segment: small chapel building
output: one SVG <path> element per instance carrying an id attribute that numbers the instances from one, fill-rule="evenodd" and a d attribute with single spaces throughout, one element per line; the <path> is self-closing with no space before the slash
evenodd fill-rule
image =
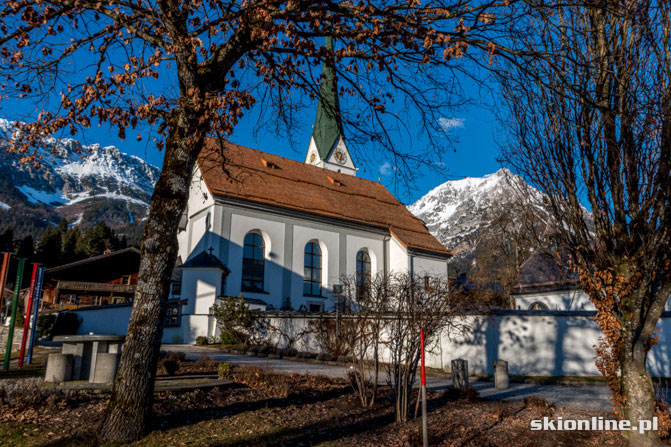
<path id="1" fill-rule="evenodd" d="M 249 306 L 258 309 L 289 309 L 308 312 L 332 311 L 336 303 L 334 287 L 341 283 L 342 275 L 355 275 L 358 282 L 379 273 L 406 272 L 421 275 L 447 276 L 447 262 L 451 254 L 429 232 L 423 222 L 414 216 L 382 184 L 357 177 L 357 168 L 347 147 L 339 117 L 337 92 L 332 69 L 325 63 L 320 88 L 320 99 L 314 128 L 304 162 L 297 161 L 227 142 L 208 140 L 198 159 L 190 189 L 187 208 L 181 220 L 178 236 L 181 277 L 174 281 L 164 332 L 164 343 L 179 340 L 192 344 L 197 336 L 215 336 L 216 323 L 210 313 L 210 307 L 223 297 L 242 295 Z"/>

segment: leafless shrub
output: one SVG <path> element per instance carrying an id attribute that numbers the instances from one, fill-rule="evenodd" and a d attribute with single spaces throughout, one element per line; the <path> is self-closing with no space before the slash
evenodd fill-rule
<path id="1" fill-rule="evenodd" d="M 447 279 L 439 276 L 421 276 L 408 274 L 398 274 L 387 277 L 385 293 L 389 298 L 386 304 L 388 313 L 384 320 L 385 344 L 390 356 L 390 362 L 388 366 L 388 376 L 394 390 L 396 418 L 397 422 L 407 422 L 410 393 L 415 382 L 420 356 L 420 329 L 425 333 L 425 345 L 429 350 L 439 342 L 440 333 L 463 329 L 455 322 L 455 317 L 461 315 L 465 309 L 464 303 L 453 299 L 450 294 Z"/>

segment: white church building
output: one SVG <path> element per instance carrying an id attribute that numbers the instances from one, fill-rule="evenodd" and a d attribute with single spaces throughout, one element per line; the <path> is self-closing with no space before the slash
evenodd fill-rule
<path id="1" fill-rule="evenodd" d="M 197 336 L 215 336 L 216 324 L 209 310 L 220 298 L 242 295 L 250 306 L 259 309 L 288 309 L 310 312 L 334 310 L 334 286 L 340 283 L 342 275 L 356 275 L 357 280 L 387 272 L 410 272 L 420 275 L 447 275 L 447 262 L 450 254 L 429 232 L 423 223 L 415 217 L 382 184 L 356 177 L 357 169 L 345 143 L 340 122 L 335 111 L 338 106 L 335 84 L 329 68 L 325 66 L 316 121 L 305 159 L 301 162 L 230 143 L 209 140 L 198 159 L 190 190 L 187 208 L 180 223 L 178 238 L 181 279 L 174 282 L 164 332 L 164 343 L 178 340 L 192 344 Z"/>

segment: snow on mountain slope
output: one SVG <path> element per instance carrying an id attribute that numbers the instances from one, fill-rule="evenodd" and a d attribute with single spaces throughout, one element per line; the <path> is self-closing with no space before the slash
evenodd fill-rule
<path id="1" fill-rule="evenodd" d="M 29 163 L 20 163 L 18 155 L 5 152 L 16 130 L 14 123 L 0 118 L 0 201 L 9 208 L 0 207 L 0 225 L 9 224 L 17 220 L 16 213 L 27 213 L 26 217 L 36 219 L 43 226 L 58 222 L 62 217 L 87 225 L 103 220 L 113 227 L 118 227 L 143 220 L 146 216 L 154 184 L 158 177 L 160 170 L 138 157 L 123 153 L 113 146 L 102 146 L 98 144 L 83 145 L 75 139 L 45 137 L 36 152 L 40 167 L 36 167 Z"/>
<path id="2" fill-rule="evenodd" d="M 522 178 L 503 168 L 496 172 L 482 177 L 467 178 L 446 182 L 433 189 L 408 208 L 412 213 L 424 221 L 430 231 L 440 242 L 457 255 L 471 252 L 477 243 L 478 236 L 491 222 L 494 216 L 498 215 L 500 210 L 519 208 L 519 206 L 531 207 L 538 216 L 546 215 L 537 205 L 543 197 L 539 191 L 527 186 Z"/>

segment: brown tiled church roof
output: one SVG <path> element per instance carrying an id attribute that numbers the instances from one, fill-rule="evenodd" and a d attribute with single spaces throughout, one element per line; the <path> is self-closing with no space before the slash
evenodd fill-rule
<path id="1" fill-rule="evenodd" d="M 450 252 L 432 236 L 422 222 L 414 216 L 383 186 L 379 183 L 332 171 L 227 142 L 222 143 L 210 138 L 198 159 L 198 164 L 210 194 L 246 200 L 258 203 L 276 206 L 292 210 L 369 225 L 386 229 L 408 248 L 449 256 Z"/>
<path id="2" fill-rule="evenodd" d="M 521 265 L 516 282 L 513 289 L 514 293 L 533 292 L 563 289 L 576 287 L 578 284 L 578 279 L 577 275 L 570 267 L 569 258 L 569 254 L 562 250 L 552 253 L 544 252 L 538 252 L 534 254 Z"/>

